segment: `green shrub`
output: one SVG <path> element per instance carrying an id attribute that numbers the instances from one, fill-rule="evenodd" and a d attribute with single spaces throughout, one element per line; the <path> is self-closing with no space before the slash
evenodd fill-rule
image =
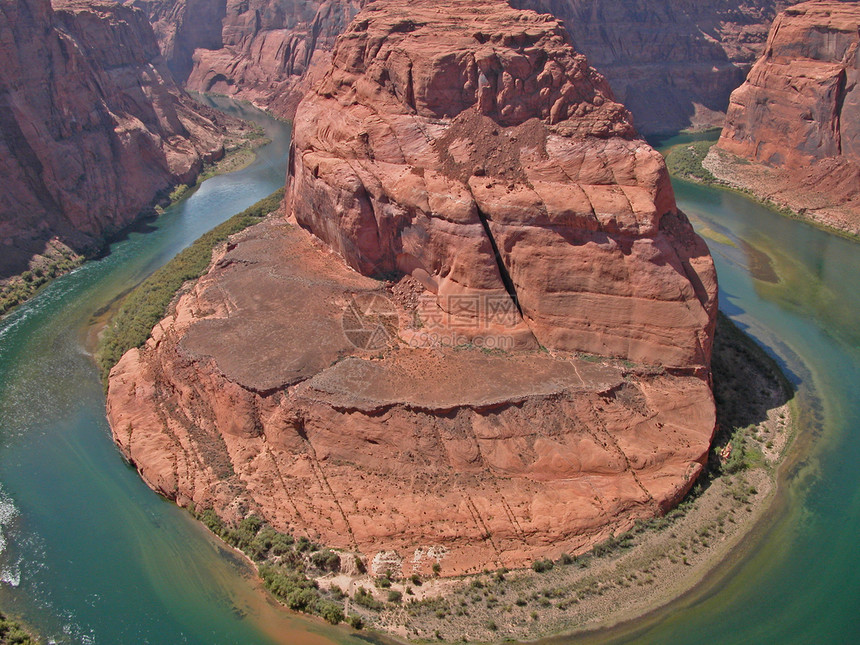
<path id="1" fill-rule="evenodd" d="M 301 553 L 312 551 L 316 550 L 316 546 L 305 536 L 300 536 L 296 544 L 296 550 Z"/>
<path id="2" fill-rule="evenodd" d="M 739 428 L 735 430 L 731 438 L 732 450 L 730 457 L 722 467 L 723 472 L 733 474 L 757 467 L 763 466 L 765 462 L 764 456 L 760 448 L 753 443 L 753 439 L 750 436 L 754 430 L 754 426 L 750 426 L 746 428 Z"/>
<path id="3" fill-rule="evenodd" d="M 320 601 L 318 604 L 317 613 L 325 620 L 334 625 L 338 624 L 344 620 L 344 615 L 340 605 L 327 601 Z"/>
<path id="4" fill-rule="evenodd" d="M 387 597 L 389 602 L 396 603 L 400 603 L 402 600 L 402 592 L 394 590 L 390 590 Z"/>
<path id="5" fill-rule="evenodd" d="M 292 536 L 280 533 L 278 533 L 276 537 L 273 538 L 269 549 L 271 554 L 277 556 L 292 552 L 293 550 L 292 546 L 294 543 Z"/>
<path id="6" fill-rule="evenodd" d="M 532 563 L 532 568 L 535 572 L 539 573 L 543 573 L 549 571 L 553 569 L 554 565 L 553 561 L 549 559 L 544 559 L 540 560 L 537 560 Z"/>
<path id="7" fill-rule="evenodd" d="M 705 140 L 675 146 L 670 149 L 666 157 L 666 161 L 669 173 L 680 178 L 696 180 L 705 183 L 715 183 L 716 179 L 711 172 L 702 166 L 702 162 L 715 142 Z"/>
<path id="8" fill-rule="evenodd" d="M 391 587 L 391 580 L 386 577 L 380 577 L 375 579 L 374 583 L 377 588 L 383 588 L 383 589 Z"/>
<path id="9" fill-rule="evenodd" d="M 15 621 L 9 619 L 0 612 L 0 644 L 5 645 L 35 645 L 37 641 L 28 633 L 24 630 L 22 626 Z"/>
<path id="10" fill-rule="evenodd" d="M 359 588 L 353 598 L 354 602 L 359 605 L 372 610 L 380 610 L 383 608 L 383 604 L 372 596 L 372 594 L 362 587 Z"/>
<path id="11" fill-rule="evenodd" d="M 338 572 L 340 569 L 341 562 L 338 554 L 330 550 L 325 550 L 314 554 L 311 558 L 312 565 L 323 571 Z"/>
<path id="12" fill-rule="evenodd" d="M 256 535 L 259 532 L 263 525 L 262 519 L 254 515 L 249 515 L 239 523 L 239 528 L 244 531 L 252 535 Z"/>
<path id="13" fill-rule="evenodd" d="M 357 570 L 359 574 L 366 574 L 366 566 L 363 560 L 359 556 L 355 556 L 354 563 Z"/>

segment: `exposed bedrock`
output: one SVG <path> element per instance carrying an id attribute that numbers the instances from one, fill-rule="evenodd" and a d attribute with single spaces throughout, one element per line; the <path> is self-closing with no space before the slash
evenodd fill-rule
<path id="1" fill-rule="evenodd" d="M 175 83 L 162 61 L 152 30 L 144 13 L 106 1 L 56 1 L 53 8 L 48 0 L 16 0 L 0 5 L 0 184 L 0 237 L 5 248 L 0 257 L 0 279 L 26 270 L 30 257 L 41 253 L 52 236 L 79 252 L 97 246 L 104 236 L 129 224 L 160 192 L 175 184 L 194 181 L 204 162 L 223 155 L 226 119 L 192 101 Z"/>
<path id="2" fill-rule="evenodd" d="M 587 55 L 592 65 L 607 77 L 618 98 L 634 113 L 638 130 L 645 133 L 674 131 L 686 126 L 720 125 L 731 91 L 740 85 L 754 60 L 761 54 L 770 24 L 777 12 L 798 0 L 712 0 L 705 2 L 666 0 L 625 0 L 609 3 L 598 0 L 510 0 L 516 8 L 548 13 L 564 21 L 578 51 Z M 299 100 L 326 67 L 334 40 L 364 3 L 360 0 L 337 0 L 302 2 L 291 0 L 128 0 L 149 14 L 170 67 L 181 81 L 187 78 L 191 89 L 239 95 L 269 107 L 281 116 L 291 117 Z"/>
<path id="3" fill-rule="evenodd" d="M 145 10 L 152 21 L 162 49 L 171 68 L 190 90 L 223 94 L 252 101 L 282 117 L 291 118 L 300 99 L 326 68 L 335 38 L 359 11 L 362 0 L 138 0 L 130 1 Z"/>
<path id="4" fill-rule="evenodd" d="M 156 329 L 145 347 L 128 351 L 111 373 L 107 412 L 116 442 L 152 488 L 181 503 L 214 508 L 228 520 L 256 512 L 280 529 L 385 562 L 372 572 L 430 573 L 433 563 L 441 560 L 443 576 L 503 566 L 526 566 L 535 558 L 582 551 L 639 520 L 663 513 L 683 497 L 706 462 L 715 420 L 712 395 L 706 379 L 538 351 L 495 352 L 451 347 L 414 348 L 397 335 L 384 347 L 362 352 L 350 343 L 341 322 L 344 309 L 357 298 L 393 296 L 381 283 L 351 271 L 298 227 L 270 221 L 244 232 Z M 414 312 L 396 306 L 399 319 L 410 320 Z"/>
<path id="5" fill-rule="evenodd" d="M 775 20 L 764 54 L 755 65 L 745 83 L 733 93 L 725 127 L 718 148 L 774 170 L 761 176 L 755 191 L 797 208 L 809 209 L 812 216 L 835 217 L 860 235 L 860 4 L 816 0 L 804 3 L 785 11 Z M 752 170 L 738 167 L 743 176 Z"/>
<path id="6" fill-rule="evenodd" d="M 798 0 L 650 0 L 646 2 L 639 0 L 510 0 L 515 7 L 547 12 L 563 19 L 577 49 L 587 55 L 591 64 L 606 76 L 616 95 L 634 114 L 637 130 L 647 133 L 670 132 L 692 126 L 721 125 L 731 92 L 741 84 L 752 64 L 762 51 L 770 25 L 777 12 Z"/>
<path id="7" fill-rule="evenodd" d="M 180 298 L 143 348 L 128 351 L 109 376 L 108 415 L 116 441 L 151 486 L 184 505 L 211 506 L 229 520 L 257 512 L 277 527 L 368 556 L 373 573 L 427 571 L 440 560 L 443 576 L 529 563 L 536 558 L 580 551 L 676 504 L 694 482 L 707 458 L 716 419 L 708 375 L 717 285 L 709 252 L 675 204 L 662 158 L 638 137 L 603 78 L 575 51 L 558 20 L 489 0 L 410 3 L 405 0 L 377 0 L 362 11 L 339 39 L 325 77 L 298 107 L 287 197 L 288 220 L 272 219 L 237 236 L 218 253 L 208 274 Z"/>
<path id="8" fill-rule="evenodd" d="M 450 2 L 442 13 L 378 0 L 359 16 L 339 40 L 326 78 L 300 104 L 295 123 L 286 206 L 298 222 L 337 250 L 358 272 L 379 277 L 407 273 L 422 283 L 447 313 L 455 296 L 512 296 L 535 346 L 585 352 L 683 368 L 708 366 L 716 299 L 716 279 L 709 251 L 677 208 L 662 157 L 636 135 L 625 109 L 614 98 L 604 79 L 572 48 L 561 24 L 549 16 L 514 10 L 502 2 Z"/>

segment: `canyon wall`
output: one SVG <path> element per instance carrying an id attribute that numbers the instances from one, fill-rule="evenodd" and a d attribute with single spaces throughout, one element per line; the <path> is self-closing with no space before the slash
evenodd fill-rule
<path id="1" fill-rule="evenodd" d="M 0 5 L 0 181 L 0 237 L 5 250 L 0 256 L 0 278 L 26 271 L 30 258 L 41 253 L 52 238 L 77 251 L 93 250 L 109 234 L 129 224 L 160 193 L 175 184 L 193 182 L 204 162 L 222 156 L 226 120 L 190 100 L 175 84 L 164 66 L 150 25 L 142 12 L 104 1 L 57 1 L 53 9 L 49 0 L 14 0 Z"/>
<path id="2" fill-rule="evenodd" d="M 367 275 L 411 274 L 436 296 L 439 308 L 450 312 L 452 298 L 510 295 L 535 341 L 544 347 L 606 355 L 682 368 L 708 365 L 715 284 L 710 256 L 677 207 L 662 157 L 637 136 L 625 107 L 616 102 L 606 81 L 571 46 L 563 26 L 551 16 L 513 10 L 500 3 L 477 3 L 495 14 L 495 22 L 461 23 L 458 13 L 421 21 L 404 18 L 386 2 L 387 14 L 374 3 L 340 38 L 328 74 L 298 106 L 285 203 L 296 220 L 339 252 L 353 268 Z M 472 11 L 472 3 L 448 3 L 452 11 Z"/>
<path id="3" fill-rule="evenodd" d="M 510 0 L 515 7 L 551 14 L 564 20 L 578 50 L 587 55 L 592 65 L 605 74 L 617 97 L 634 113 L 638 130 L 647 133 L 672 131 L 690 126 L 720 125 L 731 91 L 738 87 L 762 50 L 770 24 L 777 12 L 798 0 L 711 0 L 707 2 L 656 0 L 623 0 L 611 3 L 594 0 Z M 327 62 L 334 39 L 364 2 L 360 0 L 330 0 L 298 3 L 294 0 L 216 0 L 129 0 L 150 14 L 163 51 L 178 79 L 188 79 L 189 89 L 234 94 L 270 107 L 275 113 L 290 119 L 302 94 L 308 90 Z"/>
<path id="4" fill-rule="evenodd" d="M 324 70 L 336 37 L 359 10 L 362 0 L 157 0 L 131 0 L 131 4 L 141 7 L 150 17 L 169 65 L 190 90 L 223 94 L 252 101 L 280 116 L 290 118 L 303 95 Z"/>
<path id="5" fill-rule="evenodd" d="M 798 0 L 680 0 L 620 0 L 613 2 L 598 0 L 510 0 L 514 6 L 550 13 L 564 20 L 576 47 L 587 55 L 591 64 L 606 76 L 616 95 L 634 115 L 637 128 L 644 133 L 670 132 L 691 126 L 721 125 L 730 93 L 739 86 L 763 48 L 770 24 L 777 12 Z"/>
<path id="6" fill-rule="evenodd" d="M 577 552 L 674 506 L 692 485 L 707 460 L 716 419 L 708 372 L 718 289 L 711 256 L 675 203 L 663 159 L 639 137 L 605 81 L 571 45 L 560 21 L 493 0 L 447 0 L 430 3 L 378 0 L 364 9 L 338 39 L 329 69 L 297 109 L 285 218 L 273 218 L 236 236 L 216 254 L 209 273 L 183 294 L 143 347 L 127 352 L 109 375 L 108 416 L 115 440 L 149 485 L 177 502 L 215 510 L 230 521 L 255 512 L 279 529 L 364 555 L 372 574 L 429 574 L 437 561 L 444 576 L 528 564 L 537 558 Z"/>
<path id="7" fill-rule="evenodd" d="M 192 70 L 194 52 L 199 48 L 214 50 L 222 48 L 222 22 L 227 14 L 227 0 L 125 0 L 125 4 L 129 4 L 144 11 L 149 18 L 166 63 L 176 80 L 181 83 L 185 82 Z"/>
<path id="8" fill-rule="evenodd" d="M 717 175 L 751 189 L 758 194 L 788 206 L 830 226 L 860 234 L 860 4 L 816 0 L 787 9 L 774 23 L 764 54 L 755 65 L 745 83 L 733 93 L 724 129 L 715 156 L 709 159 L 710 166 Z M 719 157 L 720 150 L 756 164 L 733 164 L 731 157 Z"/>

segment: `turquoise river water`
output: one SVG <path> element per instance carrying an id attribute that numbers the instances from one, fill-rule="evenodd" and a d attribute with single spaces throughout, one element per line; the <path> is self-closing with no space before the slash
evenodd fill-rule
<path id="1" fill-rule="evenodd" d="M 266 596 L 245 563 L 223 547 L 184 512 L 151 492 L 122 460 L 109 436 L 101 385 L 88 351 L 91 324 L 116 298 L 209 229 L 283 184 L 290 127 L 247 107 L 219 100 L 217 106 L 262 124 L 272 141 L 249 168 L 211 179 L 160 218 L 111 246 L 111 253 L 58 280 L 0 323 L 0 607 L 37 627 L 44 637 L 58 643 L 115 644 L 164 644 L 365 643 L 374 638 L 281 611 Z M 679 203 L 708 240 L 719 269 L 722 309 L 777 356 L 796 385 L 803 415 L 794 449 L 782 470 L 780 492 L 772 510 L 738 553 L 694 592 L 646 618 L 594 637 L 598 641 L 671 643 L 860 642 L 860 550 L 854 548 L 860 536 L 860 317 L 860 246 L 773 213 L 738 195 L 681 182 L 675 184 Z"/>

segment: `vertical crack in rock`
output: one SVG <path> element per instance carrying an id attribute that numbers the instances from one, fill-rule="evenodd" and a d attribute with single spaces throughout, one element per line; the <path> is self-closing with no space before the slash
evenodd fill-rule
<path id="1" fill-rule="evenodd" d="M 303 421 L 300 422 L 296 429 L 299 435 L 304 441 L 307 447 L 309 455 L 311 459 L 311 470 L 321 488 L 329 493 L 344 522 L 347 531 L 349 535 L 350 545 L 355 549 L 357 544 L 352 526 L 336 492 L 333 489 L 317 456 L 316 451 L 306 432 Z"/>
<path id="2" fill-rule="evenodd" d="M 489 219 L 483 211 L 476 204 L 476 209 L 479 219 L 491 245 L 500 276 L 506 291 L 516 307 L 522 319 L 525 320 L 514 282 L 503 260 L 497 243 L 492 233 L 489 223 Z"/>

